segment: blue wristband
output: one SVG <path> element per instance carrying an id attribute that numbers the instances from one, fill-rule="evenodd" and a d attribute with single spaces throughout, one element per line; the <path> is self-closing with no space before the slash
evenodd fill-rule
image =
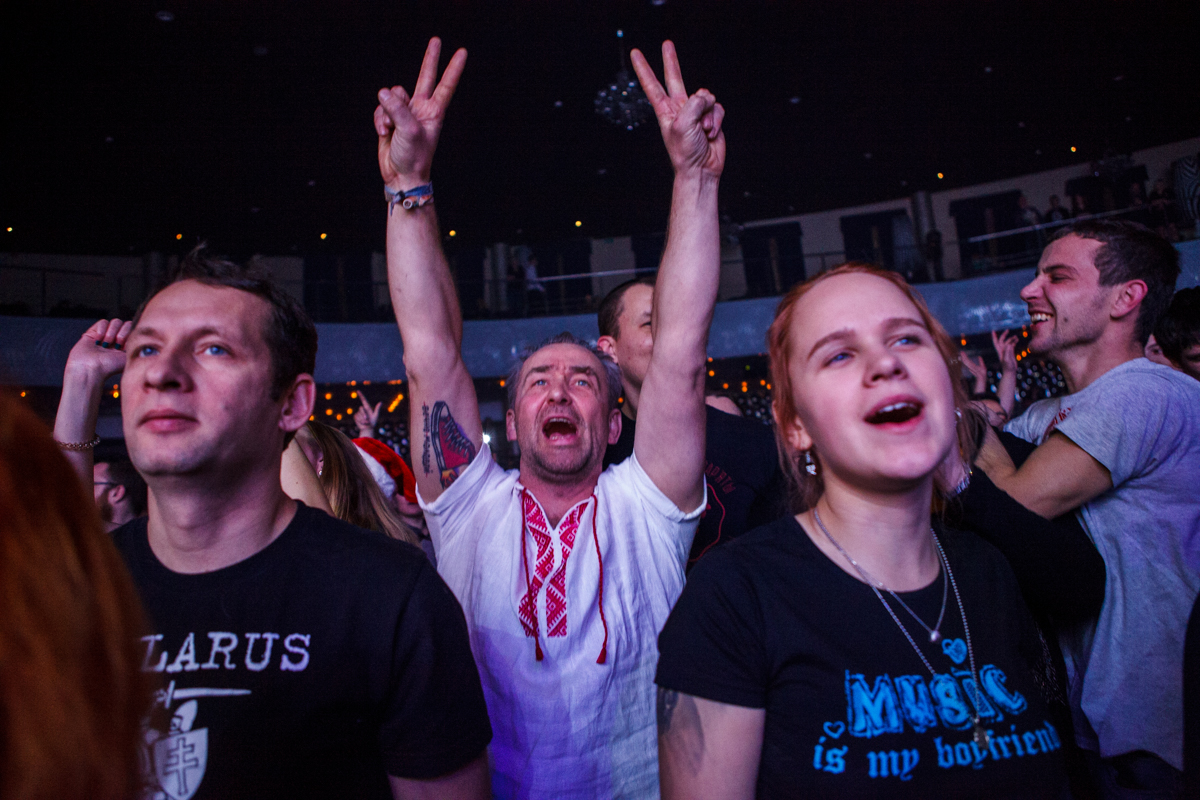
<path id="1" fill-rule="evenodd" d="M 426 205 L 433 202 L 433 184 L 430 182 L 406 191 L 392 190 L 384 186 L 385 196 L 388 202 L 389 216 L 397 203 L 407 210 Z"/>

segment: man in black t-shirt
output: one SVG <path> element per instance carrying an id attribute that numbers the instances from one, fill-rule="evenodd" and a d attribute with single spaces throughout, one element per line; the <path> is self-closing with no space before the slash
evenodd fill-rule
<path id="1" fill-rule="evenodd" d="M 783 483 L 773 431 L 767 426 L 718 409 L 709 404 L 706 408 L 706 474 L 708 506 L 698 528 L 689 556 L 688 571 L 693 567 L 699 558 L 716 546 L 739 536 L 745 531 L 774 520 L 783 513 L 782 501 Z M 604 460 L 605 467 L 625 460 L 632 454 L 638 405 L 653 346 L 651 322 L 654 292 L 654 277 L 644 277 L 627 282 L 610 291 L 598 310 L 599 346 L 617 362 L 621 370 L 624 398 L 621 436 L 617 443 L 608 446 Z"/>
<path id="2" fill-rule="evenodd" d="M 148 300 L 133 323 L 100 322 L 86 333 L 69 358 L 55 432 L 85 479 L 92 473 L 83 463 L 105 373 L 124 369 L 121 394 L 125 436 L 131 459 L 149 486 L 149 515 L 113 532 L 151 620 L 142 669 L 161 678 L 144 732 L 142 755 L 146 798 L 313 797 L 484 798 L 490 793 L 485 751 L 491 730 L 461 608 L 418 549 L 335 520 L 286 497 L 279 474 L 285 445 L 310 416 L 314 402 L 315 328 L 297 303 L 274 286 L 265 274 L 193 253 L 184 261 L 175 280 Z"/>

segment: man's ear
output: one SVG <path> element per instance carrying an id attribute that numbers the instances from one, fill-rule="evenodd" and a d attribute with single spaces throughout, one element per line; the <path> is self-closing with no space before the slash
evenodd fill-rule
<path id="1" fill-rule="evenodd" d="M 1110 316 L 1115 320 L 1123 319 L 1132 313 L 1136 314 L 1142 301 L 1148 292 L 1148 287 L 1144 281 L 1137 279 L 1126 282 L 1120 286 L 1113 298 L 1110 310 Z"/>
<path id="2" fill-rule="evenodd" d="M 616 348 L 616 341 L 614 337 L 606 335 L 600 337 L 597 341 L 597 348 L 612 358 L 615 363 L 619 364 Z"/>
<path id="3" fill-rule="evenodd" d="M 611 445 L 618 443 L 622 431 L 623 415 L 619 407 L 611 410 L 609 418 L 609 425 L 608 444 Z"/>
<path id="4" fill-rule="evenodd" d="M 280 411 L 279 427 L 287 433 L 291 433 L 300 429 L 309 419 L 315 406 L 315 382 L 312 376 L 304 373 L 298 375 L 282 398 L 282 407 Z"/>
<path id="5" fill-rule="evenodd" d="M 517 439 L 516 418 L 514 410 L 510 409 L 506 411 L 505 424 L 506 422 L 506 437 L 508 441 L 516 441 Z"/>
<path id="6" fill-rule="evenodd" d="M 126 487 L 120 484 L 115 484 L 108 487 L 109 500 L 110 504 L 114 505 L 125 499 L 127 494 Z"/>

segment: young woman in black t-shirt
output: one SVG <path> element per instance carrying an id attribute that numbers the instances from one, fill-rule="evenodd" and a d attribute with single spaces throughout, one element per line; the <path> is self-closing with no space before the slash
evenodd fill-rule
<path id="1" fill-rule="evenodd" d="M 781 304 L 768 336 L 779 446 L 792 486 L 794 515 L 749 533 L 699 563 L 659 638 L 659 750 L 663 797 L 668 798 L 831 797 L 1060 797 L 1066 793 L 1061 732 L 1048 718 L 1038 673 L 1045 655 L 1007 563 L 992 547 L 974 536 L 930 527 L 931 509 L 938 487 L 941 465 L 970 459 L 973 439 L 959 409 L 967 400 L 955 378 L 953 343 L 901 277 L 867 265 L 844 265 L 792 290 Z"/>

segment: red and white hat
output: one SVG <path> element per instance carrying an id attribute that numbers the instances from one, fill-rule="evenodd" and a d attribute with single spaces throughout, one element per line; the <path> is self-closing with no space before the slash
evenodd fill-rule
<path id="1" fill-rule="evenodd" d="M 411 503 L 417 503 L 415 476 L 399 454 L 379 440 L 367 436 L 353 439 L 374 479 L 386 496 L 390 497 L 394 494 L 400 494 Z"/>

